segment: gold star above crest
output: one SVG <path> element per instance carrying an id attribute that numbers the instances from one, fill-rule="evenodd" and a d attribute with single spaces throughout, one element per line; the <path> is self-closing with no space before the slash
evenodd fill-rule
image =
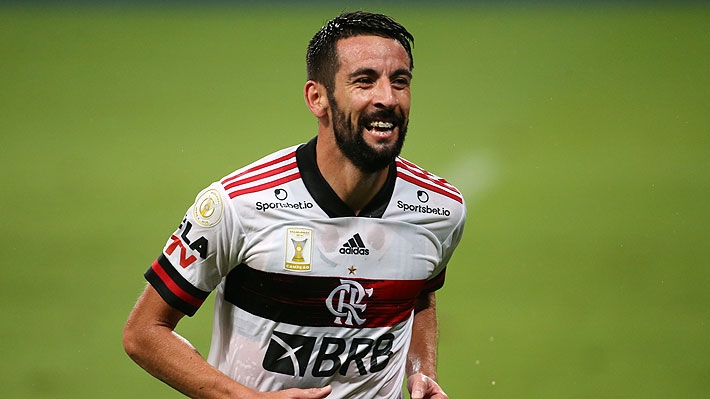
<path id="1" fill-rule="evenodd" d="M 357 270 L 354 266 L 350 266 L 352 267 L 348 268 L 349 272 L 349 274 L 354 275 L 356 270 Z"/>

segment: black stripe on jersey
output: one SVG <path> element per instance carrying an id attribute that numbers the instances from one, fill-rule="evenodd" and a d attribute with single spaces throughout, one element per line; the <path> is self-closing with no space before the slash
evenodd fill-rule
<path id="1" fill-rule="evenodd" d="M 240 264 L 226 276 L 224 296 L 225 300 L 250 313 L 271 320 L 293 324 L 304 325 L 323 325 L 315 320 L 328 320 L 328 325 L 333 318 L 323 303 L 333 287 L 324 287 L 322 283 L 318 284 L 320 279 L 300 276 L 288 276 L 256 270 L 244 264 Z M 318 308 L 306 305 L 307 301 L 312 303 L 318 301 Z M 313 300 L 308 300 L 309 296 Z M 288 279 L 284 277 L 293 277 Z"/>
<path id="2" fill-rule="evenodd" d="M 159 274 L 161 274 L 153 265 L 145 272 L 144 277 L 156 290 L 168 304 L 189 316 L 193 316 L 203 301 L 209 296 L 209 292 L 200 290 L 187 281 L 173 266 L 164 254 L 161 254 L 155 263 L 164 271 L 166 280 Z"/>
<path id="3" fill-rule="evenodd" d="M 435 291 L 439 289 L 444 285 L 446 271 L 445 267 L 437 276 L 432 278 L 428 280 L 423 289 L 423 292 L 431 292 Z"/>
<path id="4" fill-rule="evenodd" d="M 374 327 L 393 326 L 409 318 L 414 307 L 416 299 L 422 292 L 426 280 L 386 280 L 342 279 L 338 277 L 308 276 L 290 274 L 272 273 L 254 269 L 245 264 L 240 264 L 226 276 L 224 295 L 226 301 L 256 316 L 275 321 L 303 326 Z M 366 310 L 359 314 L 365 321 L 359 325 L 347 325 L 337 321 L 338 317 L 328 309 L 328 300 L 335 307 L 341 295 L 335 295 L 330 298 L 348 280 L 356 280 L 365 290 L 372 289 L 372 295 L 362 299 L 362 303 L 366 305 Z M 348 301 L 352 299 L 348 292 L 343 300 Z"/>
<path id="5" fill-rule="evenodd" d="M 307 143 L 299 147 L 296 152 L 297 163 L 304 185 L 319 207 L 331 218 L 342 217 L 360 217 L 381 218 L 390 202 L 397 179 L 397 168 L 394 161 L 390 164 L 386 181 L 383 186 L 368 204 L 356 215 L 336 194 L 321 174 L 316 161 L 316 148 L 317 136 Z"/>

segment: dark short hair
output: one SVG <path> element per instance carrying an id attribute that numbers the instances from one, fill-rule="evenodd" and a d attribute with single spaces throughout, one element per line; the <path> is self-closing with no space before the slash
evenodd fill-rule
<path id="1" fill-rule="evenodd" d="M 306 56 L 307 74 L 307 79 L 322 83 L 331 93 L 334 87 L 334 78 L 339 66 L 339 61 L 337 56 L 336 45 L 340 39 L 364 35 L 371 35 L 395 39 L 403 46 L 409 57 L 411 70 L 414 66 L 411 48 L 414 42 L 414 38 L 402 25 L 385 15 L 360 11 L 343 13 L 331 20 L 316 33 L 309 43 Z"/>

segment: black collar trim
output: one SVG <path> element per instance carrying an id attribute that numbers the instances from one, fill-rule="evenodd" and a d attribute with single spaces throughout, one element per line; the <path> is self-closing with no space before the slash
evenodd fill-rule
<path id="1" fill-rule="evenodd" d="M 307 190 L 321 209 L 331 218 L 342 217 L 360 217 L 381 218 L 385 211 L 392 197 L 396 180 L 396 166 L 394 162 L 389 166 L 387 178 L 383 186 L 373 198 L 358 215 L 342 201 L 325 180 L 317 166 L 316 155 L 317 136 L 307 143 L 300 146 L 296 152 L 296 158 L 301 177 Z"/>

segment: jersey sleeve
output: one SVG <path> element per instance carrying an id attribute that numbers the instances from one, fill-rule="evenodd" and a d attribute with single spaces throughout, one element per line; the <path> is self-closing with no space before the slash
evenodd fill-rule
<path id="1" fill-rule="evenodd" d="M 431 275 L 432 276 L 426 283 L 423 290 L 425 292 L 430 292 L 438 290 L 443 286 L 445 279 L 447 265 L 460 241 L 462 237 L 466 219 L 466 209 L 465 202 L 462 202 L 460 209 L 460 217 L 448 237 L 442 243 L 442 255 L 441 260 Z"/>
<path id="2" fill-rule="evenodd" d="M 198 194 L 194 203 L 187 211 L 176 231 L 171 235 L 158 258 L 146 272 L 145 277 L 167 303 L 190 317 L 194 314 L 211 292 L 232 269 L 241 262 L 240 248 L 243 248 L 244 236 L 236 214 L 224 199 L 228 199 L 220 183 L 215 183 Z"/>

